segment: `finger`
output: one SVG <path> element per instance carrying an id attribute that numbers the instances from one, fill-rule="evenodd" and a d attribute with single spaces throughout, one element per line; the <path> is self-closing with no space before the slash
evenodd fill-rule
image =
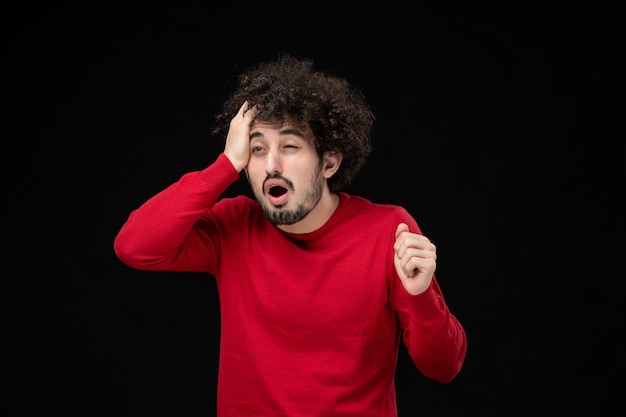
<path id="1" fill-rule="evenodd" d="M 416 267 L 411 264 L 415 262 L 411 257 L 402 256 L 401 257 L 396 254 L 395 259 L 396 268 L 398 272 L 401 276 L 403 275 L 409 278 L 411 278 L 415 275 L 416 271 Z"/>
<path id="2" fill-rule="evenodd" d="M 244 102 L 240 107 L 239 112 L 238 110 L 238 115 L 240 115 L 244 116 L 248 108 L 248 101 L 244 101 Z"/>
<path id="3" fill-rule="evenodd" d="M 246 100 L 240 107 L 236 115 L 231 119 L 230 123 L 231 127 L 236 126 L 245 125 L 246 123 L 245 118 L 248 108 L 248 103 Z"/>
<path id="4" fill-rule="evenodd" d="M 396 254 L 398 253 L 394 254 L 394 264 L 397 272 L 400 277 L 402 278 L 407 276 L 406 271 L 404 267 L 404 262 L 398 254 Z"/>
<path id="5" fill-rule="evenodd" d="M 249 107 L 249 103 L 246 101 L 242 107 L 241 112 L 242 110 L 242 117 L 243 117 L 250 121 L 254 118 L 256 114 L 255 109 L 256 111 L 256 106 Z"/>
<path id="6" fill-rule="evenodd" d="M 396 229 L 395 236 L 396 240 L 394 243 L 394 249 L 400 258 L 403 256 L 406 246 L 406 239 L 402 239 L 401 237 L 403 233 L 408 232 L 408 225 L 405 223 L 399 223 Z"/>
<path id="7" fill-rule="evenodd" d="M 405 223 L 401 223 L 397 226 L 395 234 L 395 238 L 398 239 L 401 233 L 410 231 L 409 230 L 408 225 Z"/>

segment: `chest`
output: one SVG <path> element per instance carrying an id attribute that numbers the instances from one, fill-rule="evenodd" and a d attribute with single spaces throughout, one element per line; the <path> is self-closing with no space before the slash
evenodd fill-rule
<path id="1" fill-rule="evenodd" d="M 369 312 L 379 311 L 388 303 L 388 283 L 391 259 L 389 244 L 378 237 L 353 235 L 347 239 L 336 239 L 304 243 L 291 241 L 287 239 L 274 239 L 267 241 L 252 238 L 237 251 L 237 257 L 224 264 L 219 282 L 223 308 L 227 310 L 231 304 L 234 311 L 243 311 L 269 322 L 299 325 L 322 326 L 363 319 Z"/>

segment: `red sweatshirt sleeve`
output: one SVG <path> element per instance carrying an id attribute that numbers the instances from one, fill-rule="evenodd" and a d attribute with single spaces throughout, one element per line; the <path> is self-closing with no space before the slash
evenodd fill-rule
<path id="1" fill-rule="evenodd" d="M 198 227 L 202 216 L 208 211 L 226 189 L 239 178 L 239 174 L 225 155 L 221 153 L 213 164 L 201 171 L 196 171 L 185 174 L 176 182 L 152 197 L 131 213 L 114 240 L 114 250 L 120 261 L 133 268 L 143 270 L 200 271 L 208 270 L 214 258 L 207 256 L 207 245 L 211 245 L 211 239 L 206 236 L 216 229 L 205 223 L 202 228 Z"/>
<path id="2" fill-rule="evenodd" d="M 411 358 L 421 372 L 426 376 L 442 383 L 450 382 L 460 371 L 465 358 L 467 346 L 466 334 L 460 323 L 450 311 L 444 300 L 437 282 L 434 277 L 430 287 L 425 293 L 414 296 L 406 293 L 409 316 L 409 322 L 403 333 L 403 339 Z"/>
<path id="3" fill-rule="evenodd" d="M 442 383 L 448 383 L 459 373 L 465 358 L 467 347 L 466 333 L 458 320 L 449 310 L 435 276 L 434 275 L 430 287 L 423 293 L 416 295 L 409 294 L 404 288 L 392 265 L 393 282 L 392 287 L 392 303 L 397 310 L 403 333 L 403 339 L 409 355 L 416 366 L 425 376 Z M 401 209 L 400 218 L 396 222 L 406 222 L 412 232 L 422 233 L 414 219 Z"/>

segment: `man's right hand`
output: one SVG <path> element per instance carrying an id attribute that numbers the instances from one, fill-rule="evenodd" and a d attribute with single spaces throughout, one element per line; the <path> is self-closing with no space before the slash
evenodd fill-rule
<path id="1" fill-rule="evenodd" d="M 231 120 L 229 129 L 226 140 L 224 153 L 238 172 L 247 166 L 250 155 L 250 127 L 255 115 L 254 108 L 248 110 L 248 101 L 243 103 L 235 117 Z"/>

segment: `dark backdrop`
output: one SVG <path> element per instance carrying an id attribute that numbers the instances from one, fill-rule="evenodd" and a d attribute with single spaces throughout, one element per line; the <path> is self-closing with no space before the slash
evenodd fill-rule
<path id="1" fill-rule="evenodd" d="M 131 210 L 186 172 L 207 166 L 222 149 L 208 133 L 213 116 L 243 68 L 283 51 L 316 59 L 321 66 L 349 79 L 366 93 L 376 115 L 373 156 L 347 190 L 375 201 L 404 205 L 439 248 L 438 277 L 451 310 L 465 326 L 469 344 L 465 367 L 454 381 L 444 386 L 421 377 L 401 350 L 397 373 L 399 415 L 543 415 L 572 410 L 604 415 L 624 409 L 624 311 L 618 289 L 623 281 L 624 171 L 624 48 L 618 37 L 625 11 L 615 7 L 510 3 L 487 7 L 474 5 L 350 6 L 303 4 L 297 7 L 189 2 L 185 4 L 80 2 L 16 7 L 4 12 L 6 120 L 4 179 L 9 194 L 3 212 L 8 247 L 23 256 L 6 255 L 7 275 L 21 284 L 10 319 L 19 332 L 14 344 L 19 372 L 10 380 L 21 396 L 15 416 L 214 416 L 220 309 L 212 277 L 198 274 L 152 273 L 129 270 L 114 257 L 111 241 Z M 228 193 L 248 192 L 245 184 L 236 183 Z"/>

